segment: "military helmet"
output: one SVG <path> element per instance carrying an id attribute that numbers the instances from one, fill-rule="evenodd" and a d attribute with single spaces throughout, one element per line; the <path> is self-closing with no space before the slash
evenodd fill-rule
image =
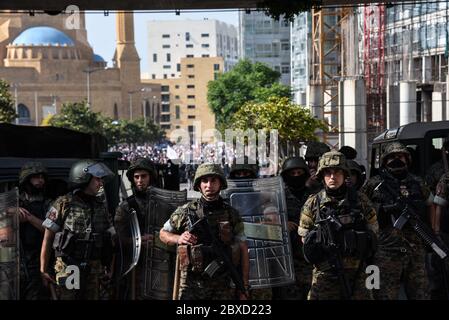
<path id="1" fill-rule="evenodd" d="M 307 147 L 306 152 L 304 157 L 306 160 L 310 158 L 319 158 L 325 153 L 330 151 L 330 147 L 324 143 L 312 141 L 307 143 Z"/>
<path id="2" fill-rule="evenodd" d="M 257 176 L 259 169 L 257 165 L 258 164 L 251 164 L 249 163 L 249 159 L 246 155 L 244 158 L 244 163 L 237 163 L 237 159 L 234 159 L 234 161 L 231 166 L 229 176 L 230 179 L 235 179 L 236 177 L 235 176 L 236 172 L 245 170 L 251 172 L 251 175 L 247 178 L 252 179 L 258 178 L 257 177 Z"/>
<path id="3" fill-rule="evenodd" d="M 126 175 L 129 181 L 133 184 L 134 180 L 133 176 L 135 171 L 139 170 L 143 170 L 148 171 L 150 175 L 152 180 L 151 179 L 150 183 L 154 183 L 157 181 L 155 181 L 157 176 L 155 168 L 153 163 L 148 159 L 142 158 L 138 158 L 131 164 L 126 173 Z"/>
<path id="4" fill-rule="evenodd" d="M 227 183 L 225 178 L 224 173 L 220 165 L 216 164 L 208 163 L 204 163 L 206 164 L 202 164 L 197 168 L 194 179 L 194 190 L 196 191 L 200 191 L 199 185 L 200 185 L 201 178 L 207 176 L 218 176 L 221 182 L 221 190 L 226 189 L 227 187 Z"/>
<path id="5" fill-rule="evenodd" d="M 300 157 L 289 157 L 283 162 L 280 174 L 281 174 L 282 178 L 289 170 L 299 168 L 304 170 L 307 175 L 310 175 L 308 166 L 307 165 L 304 159 Z"/>
<path id="6" fill-rule="evenodd" d="M 349 170 L 351 171 L 355 171 L 361 176 L 363 172 L 360 166 L 356 161 L 352 160 L 346 160 L 346 164 Z"/>
<path id="7" fill-rule="evenodd" d="M 42 174 L 45 176 L 49 173 L 42 163 L 38 162 L 26 162 L 21 169 L 19 176 L 19 185 L 23 185 L 30 177 L 30 176 L 38 174 Z"/>
<path id="8" fill-rule="evenodd" d="M 386 159 L 391 155 L 397 153 L 401 153 L 405 155 L 407 159 L 408 163 L 409 166 L 411 162 L 411 154 L 403 144 L 399 142 L 393 142 L 391 143 L 390 143 L 385 147 L 384 151 L 381 156 L 380 161 L 382 167 L 385 163 Z"/>
<path id="9" fill-rule="evenodd" d="M 341 153 L 337 151 L 333 150 L 334 151 L 327 152 L 323 154 L 319 161 L 318 165 L 318 169 L 316 175 L 321 177 L 322 179 L 322 174 L 324 170 L 324 169 L 329 168 L 342 169 L 347 176 L 350 176 L 350 172 L 348 167 L 347 166 L 346 157 Z"/>
<path id="10" fill-rule="evenodd" d="M 344 154 L 347 160 L 352 160 L 356 158 L 357 156 L 357 151 L 353 148 L 350 146 L 344 145 L 346 146 L 342 146 L 338 151 Z"/>
<path id="11" fill-rule="evenodd" d="M 76 161 L 72 166 L 70 170 L 69 177 L 69 181 L 71 184 L 72 188 L 77 188 L 82 187 L 88 184 L 93 176 L 105 179 L 112 178 L 114 175 L 110 169 L 104 164 L 90 159 Z"/>

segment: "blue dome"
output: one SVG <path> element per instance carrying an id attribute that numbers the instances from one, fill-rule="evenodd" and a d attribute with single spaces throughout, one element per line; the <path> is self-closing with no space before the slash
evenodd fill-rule
<path id="1" fill-rule="evenodd" d="M 41 26 L 29 28 L 20 33 L 13 42 L 14 45 L 20 45 L 24 44 L 29 45 L 63 45 L 74 46 L 74 41 L 63 32 L 51 27 Z"/>
<path id="2" fill-rule="evenodd" d="M 102 56 L 99 55 L 94 53 L 93 56 L 93 61 L 96 62 L 105 62 L 105 61 Z"/>

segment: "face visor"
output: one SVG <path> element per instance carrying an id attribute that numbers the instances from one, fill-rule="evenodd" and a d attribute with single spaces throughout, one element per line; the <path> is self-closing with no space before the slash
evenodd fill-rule
<path id="1" fill-rule="evenodd" d="M 105 183 L 111 180 L 114 176 L 113 172 L 104 164 L 102 163 L 95 163 L 83 169 L 84 171 L 85 172 L 90 174 L 95 177 L 100 178 L 102 178 Z"/>

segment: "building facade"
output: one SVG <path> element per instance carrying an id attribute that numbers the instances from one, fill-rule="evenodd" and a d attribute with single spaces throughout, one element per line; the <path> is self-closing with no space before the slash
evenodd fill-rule
<path id="1" fill-rule="evenodd" d="M 257 12 L 253 11 L 249 13 L 239 11 L 239 18 L 240 50 L 242 57 L 250 60 L 254 62 L 261 62 L 266 64 L 273 69 L 281 73 L 281 82 L 286 85 L 290 85 L 291 46 L 290 41 L 290 23 L 282 19 L 276 21 L 267 16 L 262 12 Z"/>
<path id="2" fill-rule="evenodd" d="M 148 75 L 150 79 L 160 79 L 181 78 L 181 58 L 195 58 L 222 57 L 224 61 L 224 72 L 228 71 L 239 61 L 237 27 L 215 20 L 186 20 L 184 21 L 148 21 L 148 27 L 149 49 L 149 73 Z"/>

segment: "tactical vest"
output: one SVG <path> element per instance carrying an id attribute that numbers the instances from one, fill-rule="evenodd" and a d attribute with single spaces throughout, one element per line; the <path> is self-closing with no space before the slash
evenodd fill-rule
<path id="1" fill-rule="evenodd" d="M 381 172 L 380 176 L 381 180 L 374 188 L 370 198 L 373 203 L 380 204 L 381 206 L 392 205 L 396 204 L 400 196 L 404 197 L 408 200 L 412 202 L 416 213 L 420 216 L 422 220 L 428 223 L 428 218 L 426 214 L 426 206 L 424 196 L 421 189 L 421 183 L 410 174 L 403 180 L 398 180 L 386 172 Z M 380 229 L 392 228 L 393 224 L 392 217 L 383 210 L 378 210 L 378 221 Z"/>
<path id="2" fill-rule="evenodd" d="M 318 226 L 306 236 L 304 243 L 304 254 L 307 261 L 314 264 L 318 264 L 325 261 L 329 258 L 327 255 L 330 244 L 322 224 L 318 223 L 319 220 L 327 219 L 331 214 L 340 225 L 337 229 L 333 223 L 332 231 L 335 242 L 343 258 L 347 257 L 361 259 L 365 259 L 374 253 L 376 246 L 375 236 L 367 227 L 367 222 L 363 213 L 361 204 L 356 193 L 351 194 L 343 200 L 339 201 L 323 202 L 325 191 L 321 191 L 316 196 L 315 221 Z"/>
<path id="3" fill-rule="evenodd" d="M 307 199 L 309 194 L 305 187 L 301 198 L 297 198 L 290 190 L 288 187 L 285 190 L 286 202 L 287 208 L 288 220 L 295 223 L 299 223 L 300 215 L 301 210 L 304 204 Z M 298 235 L 297 230 L 290 231 L 290 236 L 293 254 L 296 256 L 302 254 L 301 247 L 301 242 Z"/>
<path id="4" fill-rule="evenodd" d="M 192 232 L 199 238 L 197 244 L 192 246 L 180 246 L 178 253 L 181 257 L 181 269 L 189 269 L 195 273 L 202 273 L 215 263 L 222 264 L 212 245 L 214 238 L 218 246 L 231 260 L 236 267 L 239 263 L 240 259 L 240 250 L 239 243 L 234 239 L 233 228 L 231 220 L 233 208 L 224 202 L 222 208 L 210 212 L 206 212 L 199 201 L 195 201 L 187 206 L 188 214 L 190 220 L 190 224 L 193 224 L 204 217 L 207 221 L 207 227 L 210 228 L 210 234 L 200 229 Z M 216 272 L 215 276 L 221 276 L 228 271 L 222 268 Z M 185 260 L 188 255 L 189 264 L 183 263 Z M 187 253 L 182 251 L 187 249 Z"/>
<path id="5" fill-rule="evenodd" d="M 43 238 L 43 233 L 39 230 L 29 223 L 22 223 L 20 226 L 20 238 L 23 250 L 30 253 L 33 252 L 40 251 Z M 19 200 L 19 206 L 24 208 L 30 212 L 33 215 L 42 220 L 45 220 L 45 216 L 50 204 L 50 200 L 46 200 L 43 196 L 35 197 L 31 196 L 27 197 L 25 193 L 21 193 Z"/>
<path id="6" fill-rule="evenodd" d="M 63 230 L 55 234 L 55 239 L 53 245 L 56 251 L 56 256 L 66 257 L 69 260 L 73 260 L 74 263 L 92 260 L 105 259 L 105 252 L 109 255 L 112 249 L 111 237 L 109 232 L 107 232 L 111 225 L 108 219 L 108 214 L 106 208 L 101 201 L 96 200 L 89 203 L 82 200 L 79 196 L 70 194 L 65 196 L 63 207 Z"/>

